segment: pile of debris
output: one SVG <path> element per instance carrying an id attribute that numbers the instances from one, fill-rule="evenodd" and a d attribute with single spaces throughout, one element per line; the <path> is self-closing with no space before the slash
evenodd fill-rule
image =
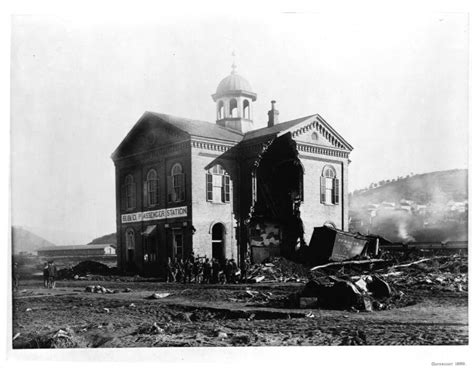
<path id="1" fill-rule="evenodd" d="M 87 279 L 91 275 L 99 275 L 106 276 L 118 273 L 117 272 L 116 268 L 110 268 L 106 265 L 102 263 L 88 260 L 79 263 L 75 266 L 58 270 L 58 279 Z"/>
<path id="2" fill-rule="evenodd" d="M 381 277 L 377 275 L 364 275 L 356 277 L 341 277 L 331 276 L 309 281 L 298 295 L 299 308 L 322 308 L 361 311 L 369 311 L 387 309 L 397 300 L 402 298 L 404 294 L 396 290 L 391 286 Z"/>
<path id="3" fill-rule="evenodd" d="M 246 288 L 245 292 L 242 293 L 237 296 L 237 299 L 230 298 L 230 300 L 237 301 L 243 300 L 245 302 L 251 304 L 262 304 L 260 305 L 268 304 L 271 300 L 275 298 L 273 294 L 274 293 L 254 290 L 249 289 L 251 288 Z"/>
<path id="4" fill-rule="evenodd" d="M 395 259 L 389 260 L 381 260 L 376 269 L 366 269 L 361 272 L 361 263 L 348 261 L 312 267 L 312 280 L 307 283 L 303 290 L 287 300 L 293 307 L 297 305 L 301 308 L 315 308 L 348 309 L 366 311 L 388 309 L 394 306 L 408 305 L 414 303 L 413 299 L 406 294 L 412 294 L 413 290 L 427 290 L 431 292 L 468 292 L 467 263 L 467 257 L 456 255 L 418 259 L 412 262 L 397 264 Z"/>
<path id="5" fill-rule="evenodd" d="M 309 270 L 302 265 L 281 257 L 268 258 L 263 264 L 253 264 L 248 271 L 248 277 L 250 282 L 306 282 L 309 278 Z"/>
<path id="6" fill-rule="evenodd" d="M 102 286 L 98 285 L 93 285 L 91 286 L 86 286 L 85 290 L 84 291 L 86 292 L 104 294 L 109 294 L 118 293 L 121 291 L 117 290 L 108 289 Z"/>

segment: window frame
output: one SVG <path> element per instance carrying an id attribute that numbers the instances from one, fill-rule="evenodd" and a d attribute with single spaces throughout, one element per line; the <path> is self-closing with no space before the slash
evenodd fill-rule
<path id="1" fill-rule="evenodd" d="M 335 168 L 331 165 L 327 165 L 323 167 L 320 179 L 320 203 L 326 205 L 340 205 L 340 182 L 337 177 L 337 173 Z"/>
<path id="2" fill-rule="evenodd" d="M 216 164 L 206 172 L 206 201 L 211 203 L 222 204 L 231 203 L 231 193 L 230 176 L 222 165 Z M 215 195 L 215 194 L 219 193 L 219 198 Z M 220 185 L 216 185 L 214 184 L 220 182 Z"/>
<path id="3" fill-rule="evenodd" d="M 147 207 L 154 207 L 159 205 L 159 179 L 157 170 L 153 168 L 148 170 L 144 187 L 146 199 L 145 203 L 146 203 Z"/>
<path id="4" fill-rule="evenodd" d="M 185 176 L 182 164 L 178 162 L 171 167 L 170 175 L 171 174 L 168 178 L 168 202 L 173 203 L 177 203 L 185 201 L 185 195 L 186 187 Z"/>
<path id="5" fill-rule="evenodd" d="M 132 210 L 137 207 L 136 206 L 136 184 L 134 180 L 134 176 L 132 174 L 128 174 L 125 176 L 124 183 L 124 206 L 126 211 Z"/>

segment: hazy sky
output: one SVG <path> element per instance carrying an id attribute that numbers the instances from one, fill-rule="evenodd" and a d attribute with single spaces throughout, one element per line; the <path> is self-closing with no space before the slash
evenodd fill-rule
<path id="1" fill-rule="evenodd" d="M 349 172 L 350 191 L 366 186 L 371 182 L 407 174 L 468 167 L 468 18 L 462 14 L 419 14 L 408 16 L 391 15 L 374 17 L 328 14 L 267 14 L 248 17 L 213 16 L 194 18 L 179 17 L 139 22 L 87 20 L 40 16 L 14 17 L 12 25 L 12 79 L 11 83 L 12 151 L 12 224 L 42 230 L 37 233 L 58 244 L 84 243 L 97 236 L 115 231 L 115 205 L 114 168 L 110 155 L 145 110 L 215 122 L 215 105 L 211 98 L 220 80 L 229 74 L 233 49 L 236 53 L 237 71 L 249 81 L 258 96 L 254 104 L 255 128 L 265 127 L 270 100 L 276 99 L 281 122 L 319 112 L 353 147 Z"/>

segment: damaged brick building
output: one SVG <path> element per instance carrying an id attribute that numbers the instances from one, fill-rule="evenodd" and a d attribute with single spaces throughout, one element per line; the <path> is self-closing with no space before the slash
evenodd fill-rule
<path id="1" fill-rule="evenodd" d="M 123 270 L 131 270 L 150 275 L 162 275 L 168 258 L 184 258 L 192 252 L 197 256 L 213 257 L 218 259 L 233 258 L 240 262 L 247 253 L 257 262 L 271 255 L 282 255 L 290 258 L 297 248 L 306 244 L 311 238 L 313 227 L 325 224 L 344 230 L 348 229 L 348 168 L 351 145 L 343 138 L 320 116 L 316 114 L 280 123 L 274 100 L 268 113 L 268 122 L 266 128 L 254 129 L 253 104 L 257 98 L 247 80 L 237 74 L 233 64 L 232 73 L 221 81 L 212 97 L 216 105 L 216 122 L 212 123 L 177 117 L 159 113 L 145 112 L 111 156 L 115 164 L 116 186 L 117 255 L 119 267 Z"/>

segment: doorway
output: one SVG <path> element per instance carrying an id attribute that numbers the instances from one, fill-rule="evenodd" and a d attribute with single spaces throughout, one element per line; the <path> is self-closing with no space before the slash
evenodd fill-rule
<path id="1" fill-rule="evenodd" d="M 173 228 L 172 231 L 172 258 L 173 260 L 178 259 L 183 259 L 183 240 L 184 240 L 183 236 L 183 232 L 181 228 Z"/>
<path id="2" fill-rule="evenodd" d="M 212 228 L 212 257 L 222 262 L 225 258 L 225 245 L 224 240 L 225 228 L 223 224 L 219 223 L 216 223 Z"/>

